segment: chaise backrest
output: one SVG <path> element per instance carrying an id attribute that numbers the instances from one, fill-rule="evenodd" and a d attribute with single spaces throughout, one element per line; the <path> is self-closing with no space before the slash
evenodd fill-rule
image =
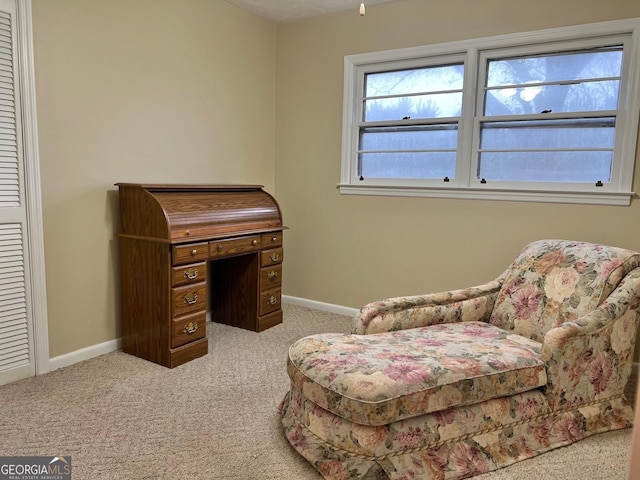
<path id="1" fill-rule="evenodd" d="M 548 330 L 565 322 L 574 320 L 593 310 L 610 295 L 624 277 L 634 269 L 640 267 L 640 254 L 631 250 L 583 242 L 560 240 L 540 240 L 527 245 L 504 274 L 504 282 L 495 304 L 489 321 L 494 325 L 540 342 Z"/>

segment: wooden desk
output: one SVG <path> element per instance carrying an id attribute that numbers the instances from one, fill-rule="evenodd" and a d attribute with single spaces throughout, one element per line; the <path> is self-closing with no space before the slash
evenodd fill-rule
<path id="1" fill-rule="evenodd" d="M 259 332 L 282 322 L 281 284 L 283 253 L 282 238 L 283 226 L 281 213 L 276 200 L 258 185 L 165 185 L 118 183 L 119 193 L 121 229 L 119 235 L 121 282 L 121 330 L 124 352 L 172 368 L 206 354 L 209 348 L 206 333 L 206 315 L 208 306 L 213 321 Z"/>

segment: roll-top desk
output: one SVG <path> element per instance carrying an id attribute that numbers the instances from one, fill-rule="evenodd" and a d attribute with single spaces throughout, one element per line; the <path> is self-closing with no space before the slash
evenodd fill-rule
<path id="1" fill-rule="evenodd" d="M 283 254 L 282 233 L 284 229 L 280 209 L 275 199 L 258 185 L 166 185 L 118 183 L 121 226 L 119 236 L 121 280 L 121 333 L 124 352 L 172 368 L 206 354 L 208 350 L 206 331 L 206 316 L 208 307 L 213 321 L 254 331 L 261 331 L 282 322 L 281 283 Z"/>

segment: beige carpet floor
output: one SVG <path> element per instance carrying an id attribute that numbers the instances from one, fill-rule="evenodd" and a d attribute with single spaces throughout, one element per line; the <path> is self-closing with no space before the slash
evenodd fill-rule
<path id="1" fill-rule="evenodd" d="M 73 480 L 206 479 L 245 480 L 319 480 L 321 476 L 290 448 L 280 428 L 277 406 L 288 389 L 285 361 L 288 346 L 302 336 L 327 331 L 348 331 L 351 318 L 285 304 L 284 323 L 259 334 L 218 324 L 208 324 L 209 354 L 178 368 L 168 369 L 119 352 L 114 352 L 43 375 L 0 386 L 0 455 L 72 455 Z M 631 428 L 589 438 L 575 444 L 476 478 L 500 480 L 626 480 L 630 450 Z"/>

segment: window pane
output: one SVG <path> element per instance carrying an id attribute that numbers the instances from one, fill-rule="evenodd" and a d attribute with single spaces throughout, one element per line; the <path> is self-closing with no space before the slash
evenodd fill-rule
<path id="1" fill-rule="evenodd" d="M 365 97 L 391 96 L 401 96 L 449 90 L 463 89 L 464 68 L 462 64 L 404 70 L 400 70 L 378 73 L 370 73 L 365 76 Z"/>
<path id="2" fill-rule="evenodd" d="M 370 100 L 365 100 L 365 121 L 393 121 L 407 118 L 418 119 L 453 117 L 461 115 L 462 93 L 459 93 L 435 94 L 406 97 L 398 97 Z"/>
<path id="3" fill-rule="evenodd" d="M 450 125 L 437 125 L 402 127 L 387 127 L 367 128 L 362 130 L 361 137 L 361 150 L 367 151 L 384 150 L 436 150 L 440 149 L 455 150 L 457 146 L 457 125 Z"/>
<path id="4" fill-rule="evenodd" d="M 393 153 L 363 153 L 359 155 L 360 167 L 360 175 L 365 178 L 395 178 L 414 179 L 421 178 L 426 179 L 443 178 L 447 176 L 453 178 L 455 174 L 455 152 L 395 152 Z"/>
<path id="5" fill-rule="evenodd" d="M 418 119 L 459 116 L 461 114 L 464 68 L 463 64 L 439 66 L 408 70 L 401 70 L 378 73 L 372 73 L 365 75 L 365 83 L 363 117 L 363 121 L 394 121 L 406 118 Z"/>
<path id="6" fill-rule="evenodd" d="M 604 148 L 613 149 L 615 138 L 615 118 L 573 120 L 561 120 L 534 122 L 490 122 L 482 124 L 481 137 L 481 149 L 519 150 L 536 149 L 561 149 L 591 148 L 596 149 Z"/>
<path id="7" fill-rule="evenodd" d="M 570 80 L 587 80 L 610 77 L 619 77 L 621 73 L 622 55 L 622 46 L 614 46 L 595 51 L 575 52 L 570 52 L 495 60 L 490 60 L 488 64 L 487 87 L 491 87 L 542 82 L 556 82 Z"/>
<path id="8" fill-rule="evenodd" d="M 612 151 L 580 151 L 578 152 L 482 152 L 480 156 L 478 178 L 483 178 L 489 181 L 519 181 L 542 182 L 594 182 L 601 181 L 605 183 L 610 181 L 611 173 Z"/>
<path id="9" fill-rule="evenodd" d="M 581 52 L 569 52 L 494 60 L 487 61 L 487 74 L 485 102 L 485 115 L 530 114 L 546 111 L 565 112 L 612 110 L 617 109 L 622 60 L 622 46 L 616 46 L 595 50 Z"/>
<path id="10" fill-rule="evenodd" d="M 550 113 L 588 111 L 617 110 L 619 87 L 619 81 L 615 80 L 608 81 L 598 81 L 569 85 L 540 85 L 504 88 L 496 90 L 490 90 L 486 92 L 485 115 L 505 115 L 532 114 L 546 112 Z"/>

